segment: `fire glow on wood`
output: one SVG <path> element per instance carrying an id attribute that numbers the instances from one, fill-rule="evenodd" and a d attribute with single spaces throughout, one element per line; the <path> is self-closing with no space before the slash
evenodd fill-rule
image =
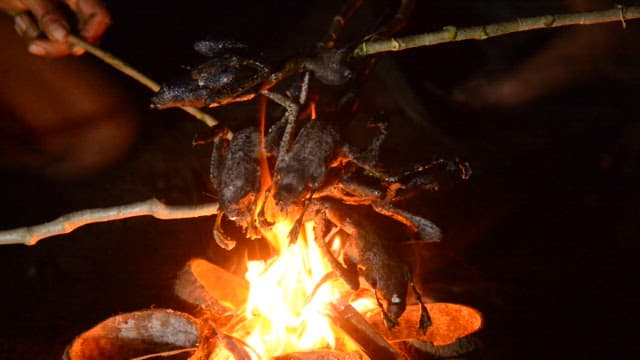
<path id="1" fill-rule="evenodd" d="M 390 345 L 389 340 L 430 338 L 430 342 L 435 348 L 456 343 L 460 339 L 479 330 L 482 324 L 481 315 L 473 309 L 452 304 L 433 308 L 433 313 L 438 315 L 432 330 L 422 335 L 417 327 L 420 311 L 418 306 L 410 306 L 402 326 L 392 330 L 387 329 L 383 321 L 372 288 L 354 291 L 339 278 L 327 276 L 332 274 L 333 270 L 314 240 L 313 222 L 306 223 L 298 241 L 290 246 L 288 236 L 292 224 L 280 220 L 266 236 L 279 254 L 269 260 L 248 262 L 248 270 L 245 276 L 248 288 L 246 302 L 234 309 L 235 315 L 219 330 L 235 339 L 247 349 L 246 353 L 253 359 L 279 358 L 288 354 L 308 354 L 310 359 L 316 356 L 327 356 L 323 351 L 338 350 L 331 358 L 362 358 L 362 355 L 379 356 L 386 358 L 404 358 L 403 353 Z M 217 346 L 209 359 L 239 359 L 238 352 L 223 346 Z M 336 240 L 331 251 L 339 251 L 340 245 Z M 451 320 L 452 309 L 458 312 L 459 317 Z M 208 280 L 214 282 L 218 276 L 212 273 Z M 367 316 L 376 327 L 369 324 L 361 314 Z M 218 283 L 217 287 L 230 287 L 234 285 Z M 366 335 L 358 337 L 357 331 L 362 331 Z M 439 314 L 438 309 L 450 310 Z M 219 290 L 214 290 L 222 296 L 226 296 Z M 357 329 L 355 333 L 351 326 Z"/>
<path id="2" fill-rule="evenodd" d="M 76 360 L 99 358 L 103 359 L 120 358 L 124 353 L 131 358 L 149 358 L 178 354 L 190 359 L 381 359 L 420 358 L 424 356 L 458 356 L 474 350 L 479 346 L 474 334 L 482 327 L 482 318 L 479 312 L 467 306 L 443 303 L 427 304 L 432 315 L 433 324 L 424 335 L 416 327 L 420 314 L 419 306 L 410 304 L 397 328 L 390 330 L 386 328 L 370 289 L 353 291 L 340 279 L 327 280 L 326 274 L 331 273 L 331 268 L 312 239 L 312 223 L 307 223 L 297 244 L 287 246 L 290 224 L 280 221 L 268 238 L 279 252 L 277 256 L 265 261 L 249 261 L 246 279 L 242 279 L 204 260 L 192 259 L 177 277 L 175 291 L 178 296 L 202 309 L 198 319 L 169 310 L 156 309 L 119 315 L 102 323 L 78 337 L 67 350 L 66 358 Z M 157 348 L 150 347 L 150 343 L 157 344 Z"/>

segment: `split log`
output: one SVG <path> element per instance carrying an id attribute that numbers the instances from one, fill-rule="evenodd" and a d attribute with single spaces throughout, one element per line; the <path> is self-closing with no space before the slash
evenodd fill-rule
<path id="1" fill-rule="evenodd" d="M 191 359 L 196 351 L 200 337 L 197 322 L 194 318 L 186 314 L 166 309 L 152 309 L 122 314 L 108 319 L 80 335 L 68 346 L 63 356 L 63 360 L 83 360 L 98 359 L 105 360 L 128 359 Z"/>
<path id="2" fill-rule="evenodd" d="M 420 305 L 409 305 L 400 320 L 400 325 L 391 330 L 387 329 L 379 313 L 369 317 L 372 327 L 411 358 L 435 357 L 439 358 L 456 357 L 474 352 L 480 348 L 480 342 L 477 335 L 483 324 L 483 318 L 479 311 L 469 306 L 451 303 L 432 303 L 426 304 L 432 320 L 432 324 L 427 330 L 426 334 L 422 334 L 418 328 L 420 316 Z"/>
<path id="3" fill-rule="evenodd" d="M 194 258 L 189 261 L 178 275 L 174 285 L 174 292 L 182 299 L 191 304 L 208 307 L 216 314 L 221 315 L 230 311 L 234 311 L 245 305 L 248 297 L 249 285 L 246 280 L 229 272 L 222 268 L 203 259 Z"/>

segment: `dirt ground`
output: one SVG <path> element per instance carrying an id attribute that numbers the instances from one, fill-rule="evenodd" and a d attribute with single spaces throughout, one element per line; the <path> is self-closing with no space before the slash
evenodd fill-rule
<path id="1" fill-rule="evenodd" d="M 457 155 L 469 161 L 474 171 L 470 180 L 439 192 L 424 194 L 407 205 L 426 214 L 445 231 L 443 243 L 427 245 L 400 245 L 417 275 L 424 295 L 433 300 L 466 303 L 479 309 L 486 315 L 482 352 L 474 356 L 489 359 L 580 357 L 618 358 L 635 344 L 625 325 L 632 325 L 637 301 L 634 265 L 640 236 L 638 140 L 629 135 L 640 128 L 636 95 L 640 77 L 595 77 L 557 90 L 530 103 L 516 107 L 479 109 L 452 103 L 442 94 L 487 70 L 507 70 L 546 44 L 558 32 L 542 32 L 479 42 L 451 44 L 392 55 L 392 59 L 428 115 L 426 124 L 398 126 L 387 146 L 390 158 L 411 154 L 429 157 L 435 152 Z M 212 218 L 170 221 L 142 217 L 83 227 L 68 235 L 47 239 L 35 246 L 0 246 L 0 280 L 5 289 L 0 296 L 0 359 L 58 359 L 72 338 L 113 314 L 153 307 L 188 310 L 172 293 L 172 280 L 190 257 L 202 257 L 232 267 L 247 244 L 231 254 L 216 248 L 211 239 Z M 107 68 L 130 91 L 141 115 L 141 130 L 134 148 L 122 163 L 87 180 L 61 183 L 21 170 L 0 168 L 0 228 L 5 229 L 39 223 L 73 210 L 114 205 L 156 197 L 171 204 L 189 204 L 210 201 L 208 178 L 209 147 L 192 148 L 191 140 L 206 127 L 182 112 L 148 110 L 150 92 Z M 101 45 L 158 80 L 166 80 L 200 60 L 191 50 L 191 42 L 204 36 L 241 39 L 280 52 L 295 51 L 296 41 L 306 41 L 325 28 L 294 18 L 314 19 L 323 25 L 332 11 L 314 3 L 280 2 L 277 8 L 270 2 L 217 5 L 185 0 L 178 9 L 145 0 L 132 5 L 117 1 L 109 4 L 115 21 Z M 407 33 L 491 19 L 491 11 L 466 13 L 464 0 L 447 5 L 419 4 Z M 215 115 L 237 122 L 243 109 L 230 108 Z M 373 94 L 390 94 L 393 83 L 373 86 Z M 299 39 L 287 38 L 295 31 Z"/>

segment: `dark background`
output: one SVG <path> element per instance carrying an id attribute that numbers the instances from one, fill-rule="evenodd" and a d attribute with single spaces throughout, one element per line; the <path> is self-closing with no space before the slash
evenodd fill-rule
<path id="1" fill-rule="evenodd" d="M 528 104 L 511 108 L 476 109 L 453 103 L 445 96 L 455 87 L 475 77 L 508 70 L 546 45 L 559 32 L 555 30 L 507 36 L 482 42 L 453 43 L 391 55 L 429 115 L 428 124 L 439 131 L 430 134 L 410 122 L 387 146 L 391 157 L 409 153 L 429 158 L 434 152 L 459 156 L 470 161 L 474 171 L 471 180 L 436 193 L 425 194 L 413 203 L 445 230 L 445 241 L 434 246 L 404 245 L 417 267 L 424 295 L 436 300 L 467 303 L 480 309 L 486 317 L 481 358 L 525 358 L 590 357 L 619 358 L 634 345 L 633 327 L 637 304 L 635 270 L 640 235 L 638 143 L 629 134 L 640 126 L 637 99 L 638 77 L 594 77 L 558 90 Z M 25 359 L 56 359 L 73 337 L 114 314 L 152 307 L 183 307 L 172 293 L 172 278 L 190 257 L 201 256 L 222 264 L 233 264 L 236 253 L 224 253 L 211 244 L 212 218 L 172 221 L 162 221 L 144 217 L 84 227 L 70 234 L 45 240 L 33 247 L 9 246 L 0 247 L 0 273 L 3 290 L 0 296 L 0 358 Z M 124 162 L 85 181 L 59 182 L 17 169 L 0 169 L 0 227 L 5 229 L 40 223 L 73 210 L 122 204 L 154 196 L 171 204 L 185 204 L 209 201 L 207 178 L 209 149 L 191 147 L 191 139 L 205 127 L 179 110 L 153 111 L 147 109 L 150 92 L 114 71 L 106 69 L 127 88 L 142 117 L 139 138 Z M 191 51 L 193 41 L 207 36 L 240 39 L 270 55 L 296 53 L 322 35 L 338 2 L 239 1 L 232 3 L 189 1 L 166 5 L 153 1 L 107 2 L 115 19 L 101 45 L 158 81 L 168 80 L 202 59 Z M 447 5 L 420 2 L 405 34 L 438 29 L 447 24 L 472 25 L 562 10 L 554 1 L 535 1 L 516 7 L 510 2 L 451 1 Z M 235 124 L 246 119 L 232 108 L 217 114 Z M 638 28 L 629 21 L 629 29 L 619 35 L 630 42 Z M 377 1 L 371 13 L 375 20 L 385 9 Z M 381 87 L 382 95 L 394 89 Z"/>

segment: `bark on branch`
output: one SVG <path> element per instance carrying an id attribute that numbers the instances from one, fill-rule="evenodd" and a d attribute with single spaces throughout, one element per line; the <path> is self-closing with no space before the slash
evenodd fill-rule
<path id="1" fill-rule="evenodd" d="M 512 21 L 496 23 L 487 25 L 462 28 L 458 28 L 454 26 L 446 26 L 440 31 L 391 39 L 366 41 L 358 45 L 354 52 L 354 56 L 365 56 L 388 51 L 400 51 L 412 48 L 466 40 L 480 40 L 512 33 L 545 28 L 554 28 L 575 25 L 589 25 L 601 23 L 620 21 L 624 29 L 626 25 L 625 21 L 640 18 L 640 6 L 618 6 L 609 10 L 581 12 L 567 14 L 549 15 L 517 19 Z"/>
<path id="2" fill-rule="evenodd" d="M 197 205 L 179 206 L 168 206 L 153 198 L 148 200 L 119 206 L 82 210 L 64 215 L 52 221 L 38 225 L 30 226 L 9 230 L 0 231 L 0 245 L 18 244 L 35 245 L 39 240 L 57 235 L 69 233 L 82 226 L 93 223 L 104 222 L 139 216 L 152 216 L 159 219 L 181 219 L 212 215 L 218 213 L 219 203 L 210 203 Z"/>

